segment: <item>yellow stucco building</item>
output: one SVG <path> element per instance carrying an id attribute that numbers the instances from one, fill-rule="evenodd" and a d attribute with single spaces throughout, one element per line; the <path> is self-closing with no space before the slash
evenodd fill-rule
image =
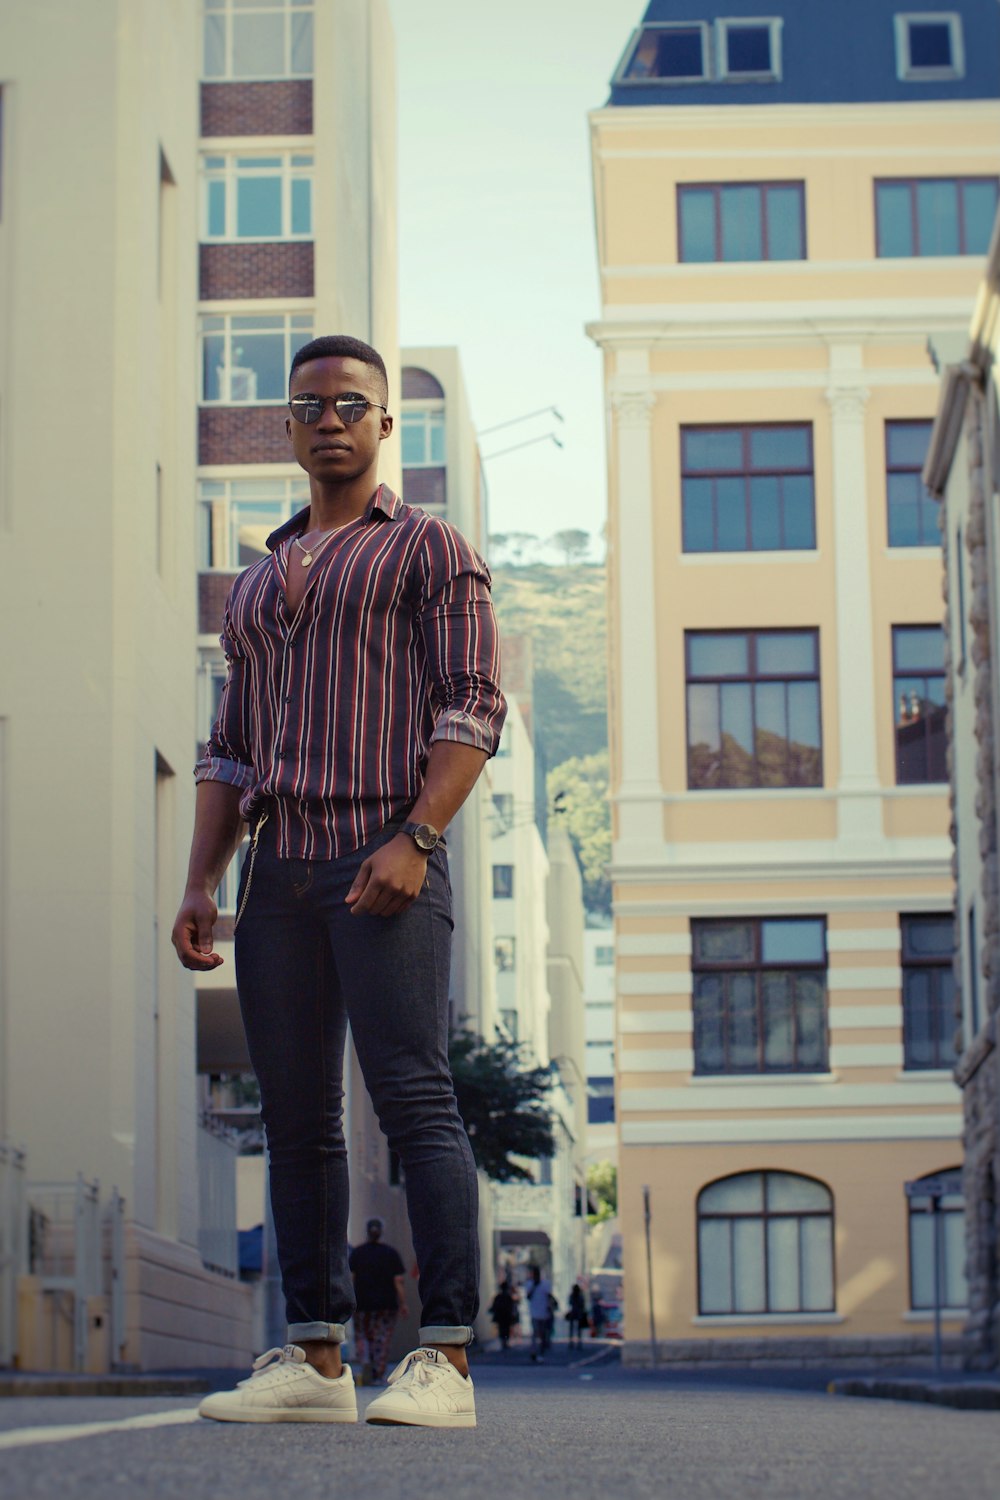
<path id="1" fill-rule="evenodd" d="M 956 1336 L 964 1316 L 960 1096 L 955 1084 L 952 885 L 947 777 L 940 546 L 933 506 L 920 480 L 937 396 L 931 352 L 964 334 L 997 199 L 997 83 L 977 59 L 994 46 L 998 17 L 968 3 L 947 13 L 879 4 L 797 5 L 763 20 L 756 5 L 730 5 L 721 21 L 706 5 L 653 2 L 621 58 L 608 105 L 590 115 L 602 315 L 588 330 L 603 352 L 608 410 L 610 650 L 619 1206 L 624 1236 L 626 1357 L 683 1359 L 900 1360 L 929 1350 L 937 1254 L 946 1333 Z M 942 1198 L 907 1196 L 905 1183 L 935 1176 Z M 851 27 L 865 39 L 865 64 L 841 56 Z M 649 1187 L 651 1276 L 646 1262 L 643 1188 Z"/>

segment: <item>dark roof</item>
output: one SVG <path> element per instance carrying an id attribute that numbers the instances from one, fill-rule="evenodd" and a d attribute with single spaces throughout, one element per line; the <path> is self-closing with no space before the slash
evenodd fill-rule
<path id="1" fill-rule="evenodd" d="M 769 0 L 650 0 L 639 26 L 630 37 L 611 82 L 611 106 L 898 102 L 903 101 L 992 99 L 1000 97 L 1000 7 L 995 0 Z M 707 26 L 708 76 L 667 82 L 635 76 L 635 49 L 644 28 L 665 24 Z M 780 78 L 722 80 L 719 20 L 774 18 L 780 21 Z M 898 77 L 896 16 L 918 17 L 923 13 L 929 17 L 922 35 L 930 40 L 941 37 L 940 17 L 958 17 L 964 63 L 957 76 L 945 76 L 949 70 L 925 71 L 918 81 Z M 647 53 L 655 70 L 659 65 L 651 38 L 647 38 Z"/>

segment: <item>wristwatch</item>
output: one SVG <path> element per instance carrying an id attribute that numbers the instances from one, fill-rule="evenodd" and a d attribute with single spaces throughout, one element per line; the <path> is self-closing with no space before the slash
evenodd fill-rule
<path id="1" fill-rule="evenodd" d="M 430 854 L 437 846 L 443 836 L 431 825 L 405 822 L 400 831 L 410 836 L 414 841 L 418 849 L 423 853 Z"/>

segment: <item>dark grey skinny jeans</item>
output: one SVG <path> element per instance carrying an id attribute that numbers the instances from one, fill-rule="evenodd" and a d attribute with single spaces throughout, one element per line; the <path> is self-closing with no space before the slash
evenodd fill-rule
<path id="1" fill-rule="evenodd" d="M 278 858 L 273 818 L 262 827 L 247 901 L 235 935 L 237 985 L 250 1056 L 259 1082 L 269 1158 L 271 1199 L 290 1341 L 315 1339 L 341 1343 L 356 1304 L 347 1260 L 348 1160 L 343 1128 L 343 1063 L 347 1023 L 381 1127 L 404 1167 L 407 1206 L 419 1273 L 422 1343 L 467 1344 L 478 1308 L 478 1187 L 473 1154 L 457 1108 L 447 1056 L 451 902 L 446 853 L 440 848 L 429 857 L 425 885 L 413 905 L 394 917 L 354 915 L 343 901 L 365 856 L 397 834 L 402 815 L 355 853 L 328 862 Z M 242 871 L 239 911 L 248 879 L 249 855 Z"/>

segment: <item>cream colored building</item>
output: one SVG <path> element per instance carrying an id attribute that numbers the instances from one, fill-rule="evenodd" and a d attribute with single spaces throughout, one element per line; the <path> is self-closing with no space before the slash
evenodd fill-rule
<path id="1" fill-rule="evenodd" d="M 67 1231 L 59 1215 L 67 1194 L 36 1185 L 99 1181 L 97 1209 L 104 1214 L 113 1187 L 124 1197 L 124 1308 L 109 1308 L 101 1275 L 85 1316 L 88 1365 L 229 1365 L 250 1353 L 247 1289 L 202 1264 L 194 987 L 173 956 L 169 936 L 185 869 L 193 806 L 195 559 L 191 502 L 196 312 L 198 11 L 193 6 L 107 0 L 5 5 L 0 16 L 3 122 L 3 211 L 0 252 L 3 441 L 0 555 L 4 648 L 0 682 L 0 926 L 0 1135 L 25 1149 L 31 1200 L 42 1232 L 21 1291 L 19 1362 L 38 1369 L 74 1359 L 43 1281 L 57 1270 Z"/>
<path id="2" fill-rule="evenodd" d="M 998 91 L 978 59 L 1000 19 L 960 4 L 951 20 L 896 16 L 891 6 L 777 7 L 771 18 L 737 4 L 725 13 L 652 1 L 616 72 L 610 105 L 590 115 L 602 312 L 589 331 L 603 353 L 609 418 L 609 577 L 619 1210 L 624 1236 L 627 1358 L 651 1357 L 642 1189 L 650 1188 L 654 1332 L 668 1358 L 900 1359 L 929 1348 L 934 1248 L 926 1197 L 906 1198 L 905 1183 L 960 1167 L 961 1099 L 953 1079 L 951 848 L 945 762 L 940 540 L 919 479 L 937 396 L 925 344 L 964 328 L 996 199 Z M 939 1220 L 947 1330 L 956 1335 L 966 1314 L 961 1194 L 954 1176 Z M 847 24 L 867 38 L 857 77 L 834 68 Z"/>
<path id="3" fill-rule="evenodd" d="M 385 0 L 271 0 L 257 7 L 226 0 L 97 0 L 87 5 L 12 3 L 0 15 L 3 199 L 0 227 L 0 408 L 3 425 L 0 542 L 6 651 L 0 678 L 0 1137 L 26 1152 L 29 1200 L 51 1229 L 24 1289 L 21 1349 L 9 1349 L 7 1281 L 0 1288 L 0 1356 L 36 1364 L 237 1365 L 252 1352 L 250 1293 L 236 1278 L 236 1155 L 212 1108 L 209 1078 L 247 1067 L 233 980 L 229 879 L 220 893 L 222 969 L 197 985 L 177 964 L 168 939 L 184 880 L 193 816 L 192 768 L 222 681 L 218 636 L 223 602 L 233 577 L 304 494 L 301 471 L 288 462 L 283 419 L 289 356 L 316 332 L 350 331 L 386 352 L 392 406 L 398 406 L 394 50 Z M 107 1215 L 112 1187 L 124 1198 L 122 1276 L 112 1284 L 108 1264 L 86 1291 L 82 1357 L 58 1328 L 46 1282 L 67 1244 L 77 1173 L 100 1187 L 84 1194 L 88 1223 Z M 357 1210 L 406 1217 L 363 1089 L 353 1076 L 349 1112 Z M 400 488 L 398 448 L 384 476 Z"/>
<path id="4" fill-rule="evenodd" d="M 969 1315 L 965 1330 L 965 1363 L 977 1369 L 1000 1365 L 1000 1202 L 1000 1051 L 998 1031 L 1000 904 L 998 873 L 997 733 L 1000 696 L 998 673 L 1000 542 L 997 505 L 1000 488 L 1000 415 L 996 377 L 1000 315 L 1000 229 L 995 229 L 971 324 L 943 375 L 940 400 L 925 474 L 931 492 L 942 499 L 948 651 L 949 735 L 956 912 L 956 977 L 961 1013 L 960 1052 L 955 1075 L 963 1091 Z"/>

